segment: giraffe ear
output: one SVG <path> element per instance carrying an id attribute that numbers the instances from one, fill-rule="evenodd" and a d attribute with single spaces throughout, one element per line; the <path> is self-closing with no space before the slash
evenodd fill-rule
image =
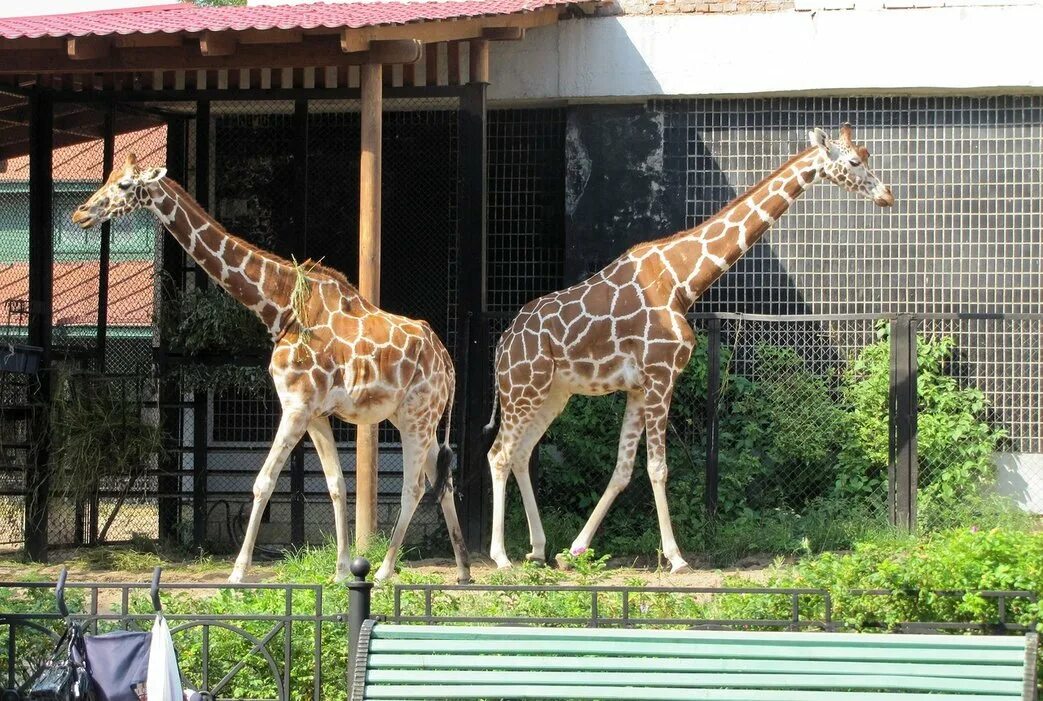
<path id="1" fill-rule="evenodd" d="M 142 174 L 141 179 L 143 182 L 150 183 L 155 182 L 165 177 L 167 170 L 165 167 L 160 167 L 156 168 L 150 168 Z"/>
<path id="2" fill-rule="evenodd" d="M 813 130 L 808 132 L 809 143 L 827 151 L 829 147 L 829 140 L 827 134 L 820 128 L 816 128 Z"/>

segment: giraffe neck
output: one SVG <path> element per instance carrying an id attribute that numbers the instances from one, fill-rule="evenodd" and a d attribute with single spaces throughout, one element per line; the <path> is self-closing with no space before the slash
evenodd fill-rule
<path id="1" fill-rule="evenodd" d="M 716 215 L 694 229 L 679 233 L 664 242 L 664 249 L 679 247 L 684 253 L 679 257 L 682 262 L 675 270 L 678 281 L 675 295 L 686 308 L 691 306 L 707 288 L 746 252 L 814 181 L 823 167 L 819 148 L 812 147 L 796 155 L 765 179 L 734 200 Z M 686 270 L 683 261 L 689 264 Z"/>
<path id="2" fill-rule="evenodd" d="M 296 322 L 290 299 L 297 274 L 292 264 L 231 234 L 177 183 L 169 178 L 164 178 L 152 186 L 149 207 L 172 236 L 207 275 L 237 300 L 257 315 L 267 327 L 274 341 Z"/>

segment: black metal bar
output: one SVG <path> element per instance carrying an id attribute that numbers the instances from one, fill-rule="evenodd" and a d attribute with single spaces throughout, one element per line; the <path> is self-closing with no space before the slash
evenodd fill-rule
<path id="1" fill-rule="evenodd" d="M 293 165 L 294 182 L 293 187 L 293 223 L 297 238 L 288 244 L 298 252 L 299 260 L 305 260 L 308 255 L 308 210 L 307 203 L 308 181 L 308 100 L 300 99 L 295 102 L 292 125 L 294 136 Z M 290 541 L 293 546 L 298 547 L 305 545 L 305 468 L 303 440 L 299 440 L 293 449 L 290 460 Z"/>
<path id="2" fill-rule="evenodd" d="M 917 395 L 916 320 L 910 315 L 901 314 L 891 323 L 890 364 L 890 423 L 889 438 L 890 456 L 888 472 L 889 478 L 889 509 L 892 523 L 901 529 L 912 530 L 916 527 L 917 456 L 916 443 L 917 421 Z"/>
<path id="3" fill-rule="evenodd" d="M 31 444 L 27 461 L 24 534 L 26 556 L 31 560 L 46 562 L 48 553 L 49 494 L 50 490 L 49 411 L 51 404 L 52 365 L 51 348 L 53 289 L 53 155 L 53 102 L 47 93 L 34 93 L 29 99 L 31 120 L 29 125 L 30 179 L 29 229 L 30 233 L 29 262 L 29 288 L 30 310 L 28 322 L 28 343 L 42 349 L 40 368 L 30 399 L 34 409 L 31 427 Z"/>
<path id="4" fill-rule="evenodd" d="M 181 461 L 178 451 L 184 442 L 183 412 L 176 405 L 185 406 L 175 371 L 167 360 L 170 348 L 169 334 L 161 323 L 158 356 L 160 422 L 165 449 L 159 460 L 158 493 L 158 533 L 161 540 L 174 541 L 177 537 L 177 526 L 180 516 L 180 500 L 177 494 L 181 492 L 178 475 Z M 171 237 L 163 235 L 161 248 L 160 315 L 173 305 L 177 291 L 184 288 L 184 251 Z M 185 182 L 187 171 L 187 119 L 171 119 L 167 125 L 166 164 L 168 175 L 179 182 Z"/>
<path id="5" fill-rule="evenodd" d="M 719 400 L 721 380 L 720 359 L 721 355 L 722 325 L 720 319 L 711 319 L 708 324 L 707 359 L 708 366 L 706 416 L 706 451 L 704 503 L 708 519 L 713 521 L 717 514 L 719 491 Z"/>
<path id="6" fill-rule="evenodd" d="M 208 392 L 198 392 L 194 393 L 193 410 L 193 548 L 203 548 L 207 538 L 206 526 L 208 474 L 207 466 L 209 433 L 208 426 Z M 209 208 L 210 168 L 210 102 L 199 101 L 196 108 L 195 151 L 195 198 L 204 209 Z M 197 265 L 195 269 L 195 286 L 206 287 L 208 280 L 205 270 Z"/>
<path id="7" fill-rule="evenodd" d="M 358 557 L 350 565 L 350 570 L 355 579 L 346 584 L 349 590 L 349 608 L 348 612 L 349 626 L 348 672 L 347 677 L 350 689 L 354 677 L 356 652 L 363 624 L 370 618 L 370 607 L 372 583 L 365 580 L 371 568 L 370 563 L 364 558 Z"/>
<path id="8" fill-rule="evenodd" d="M 99 260 L 99 281 L 96 354 L 98 371 L 104 373 L 106 368 L 109 265 L 111 254 L 111 221 L 107 220 L 101 224 L 101 236 Z M 103 146 L 102 177 L 107 178 L 114 168 L 114 134 L 115 107 L 112 103 L 106 106 L 103 122 Z"/>
<path id="9" fill-rule="evenodd" d="M 459 466 L 465 538 L 470 549 L 480 549 L 486 537 L 485 496 L 489 480 L 482 429 L 490 405 L 486 384 L 489 373 L 485 326 L 487 211 L 487 83 L 470 83 L 464 87 L 460 102 L 459 125 L 459 220 L 457 280 L 458 315 L 456 365 L 464 371 L 457 376 L 462 386 L 462 411 Z"/>
<path id="10" fill-rule="evenodd" d="M 115 100 L 128 103 L 148 102 L 247 101 L 256 100 L 265 101 L 311 99 L 316 100 L 345 99 L 360 99 L 360 88 L 339 87 L 335 88 L 303 88 L 269 89 L 260 88 L 238 89 L 134 90 L 80 91 L 53 91 L 54 102 L 92 103 Z M 451 85 L 447 86 L 419 86 L 384 87 L 383 94 L 386 99 L 463 97 L 468 86 Z"/>
<path id="11" fill-rule="evenodd" d="M 111 253 L 111 221 L 107 220 L 101 224 L 101 236 L 99 258 L 98 307 L 96 334 L 96 368 L 98 372 L 105 373 L 107 368 L 107 340 L 109 297 L 109 280 Z M 115 104 L 106 105 L 103 121 L 103 148 L 102 177 L 106 179 L 113 170 L 115 145 Z M 85 511 L 86 529 L 86 541 L 90 544 L 98 544 L 100 501 L 96 485 L 88 500 Z M 84 521 L 78 518 L 78 525 Z"/>

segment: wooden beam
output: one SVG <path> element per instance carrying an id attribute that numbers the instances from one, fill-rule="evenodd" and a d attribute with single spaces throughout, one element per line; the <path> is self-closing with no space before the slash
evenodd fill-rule
<path id="1" fill-rule="evenodd" d="M 337 35 L 308 37 L 300 43 L 282 44 L 240 45 L 231 56 L 203 56 L 197 43 L 180 47 L 168 47 L 120 48 L 104 57 L 86 60 L 73 60 L 52 50 L 29 49 L 0 52 L 0 74 L 33 74 L 40 85 L 42 76 L 48 74 L 77 73 L 125 73 L 176 70 L 186 71 L 277 67 L 296 68 L 323 66 L 360 65 L 373 60 L 368 52 L 343 53 Z M 381 61 L 388 63 L 407 63 L 419 58 L 415 41 L 395 42 L 388 44 L 378 44 L 376 50 Z"/>
<path id="2" fill-rule="evenodd" d="M 359 245 L 359 288 L 361 295 L 375 305 L 379 305 L 380 289 L 381 189 L 382 106 L 383 70 L 382 64 L 366 64 L 361 67 L 361 125 Z M 356 446 L 356 503 L 355 528 L 356 548 L 364 550 L 376 529 L 377 509 L 378 426 L 374 425 L 357 425 Z"/>
<path id="3" fill-rule="evenodd" d="M 502 16 L 462 20 L 384 26 L 342 30 L 341 37 L 342 49 L 346 52 L 366 51 L 370 42 L 378 40 L 413 39 L 426 43 L 462 40 L 482 37 L 483 31 L 487 28 L 532 28 L 556 23 L 561 8 L 553 7 L 530 12 Z"/>
<path id="4" fill-rule="evenodd" d="M 447 44 L 447 79 L 449 85 L 461 85 L 460 62 L 460 42 L 451 42 Z"/>
<path id="5" fill-rule="evenodd" d="M 114 40 L 115 47 L 122 48 L 177 47 L 182 45 L 183 41 L 183 35 L 179 34 L 158 33 L 143 34 L 117 35 Z"/>
<path id="6" fill-rule="evenodd" d="M 50 49 L 61 50 L 65 49 L 65 39 L 54 37 L 28 38 L 23 37 L 15 39 L 0 38 L 0 50 Z"/>
<path id="7" fill-rule="evenodd" d="M 481 38 L 491 41 L 518 41 L 524 39 L 526 29 L 521 27 L 487 27 L 483 29 Z"/>
<path id="8" fill-rule="evenodd" d="M 369 46 L 368 53 L 370 62 L 384 64 L 409 64 L 419 62 L 423 52 L 423 45 L 419 41 L 412 39 L 404 40 L 372 41 Z"/>
<path id="9" fill-rule="evenodd" d="M 230 56 L 235 53 L 238 42 L 235 32 L 222 32 L 204 31 L 199 40 L 200 53 L 204 56 L 210 57 L 223 56 Z"/>
<path id="10" fill-rule="evenodd" d="M 74 61 L 85 61 L 95 59 L 102 59 L 108 56 L 110 51 L 110 43 L 108 37 L 86 36 L 81 37 L 74 37 L 67 40 L 66 45 L 67 56 Z"/>
<path id="11" fill-rule="evenodd" d="M 269 44 L 292 43 L 299 43 L 303 41 L 304 35 L 303 31 L 299 30 L 277 29 L 257 30 L 259 29 L 251 29 L 235 33 L 239 44 Z"/>
<path id="12" fill-rule="evenodd" d="M 469 83 L 489 83 L 489 41 L 484 39 L 479 39 L 470 41 L 469 62 Z"/>

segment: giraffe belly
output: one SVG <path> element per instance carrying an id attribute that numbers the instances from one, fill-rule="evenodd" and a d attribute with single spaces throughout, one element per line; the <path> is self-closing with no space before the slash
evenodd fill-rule
<path id="1" fill-rule="evenodd" d="M 573 394 L 596 396 L 633 389 L 640 385 L 640 373 L 636 362 L 630 357 L 613 356 L 599 361 L 583 360 L 568 362 L 558 364 L 555 375 L 555 385 L 563 387 Z"/>
<path id="2" fill-rule="evenodd" d="M 335 390 L 327 408 L 328 412 L 347 422 L 355 424 L 375 424 L 389 417 L 394 411 L 398 404 L 398 398 L 395 393 L 377 385 L 365 387 L 357 387 L 349 394 L 347 390 Z"/>

